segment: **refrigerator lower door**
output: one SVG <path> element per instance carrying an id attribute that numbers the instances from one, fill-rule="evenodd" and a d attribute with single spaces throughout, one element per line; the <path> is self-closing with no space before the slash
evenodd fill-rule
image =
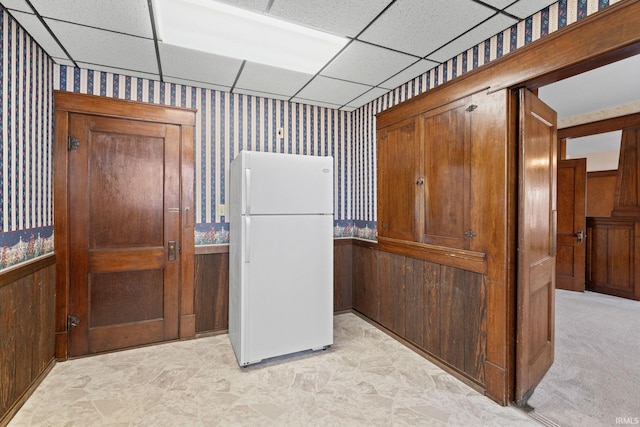
<path id="1" fill-rule="evenodd" d="M 263 359 L 305 350 L 322 348 L 333 344 L 333 242 L 332 235 L 333 215 L 274 215 L 270 216 L 253 216 L 243 219 L 245 241 L 243 267 L 242 290 L 241 294 L 245 300 L 239 305 L 243 308 L 242 317 L 241 341 L 243 346 L 242 357 L 238 357 L 240 366 L 258 362 Z"/>

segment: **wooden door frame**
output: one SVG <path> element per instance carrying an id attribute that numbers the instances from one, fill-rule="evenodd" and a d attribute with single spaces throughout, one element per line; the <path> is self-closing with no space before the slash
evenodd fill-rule
<path id="1" fill-rule="evenodd" d="M 54 202 L 54 249 L 57 257 L 56 270 L 55 345 L 55 355 L 58 360 L 68 359 L 68 346 L 67 319 L 69 303 L 69 238 L 68 151 L 67 147 L 69 114 L 74 113 L 169 124 L 180 126 L 180 164 L 181 186 L 180 192 L 181 206 L 180 242 L 181 256 L 179 303 L 179 339 L 195 337 L 194 290 L 194 156 L 194 142 L 195 110 L 60 91 L 54 91 L 55 125 L 53 158 L 54 162 L 53 184 Z"/>

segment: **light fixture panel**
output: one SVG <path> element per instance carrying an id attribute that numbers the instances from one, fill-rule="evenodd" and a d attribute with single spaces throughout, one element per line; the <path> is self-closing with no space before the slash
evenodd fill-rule
<path id="1" fill-rule="evenodd" d="M 166 43 L 239 59 L 246 60 L 314 75 L 347 44 L 347 39 L 257 13 L 209 0 L 155 0 L 156 26 L 159 37 Z"/>

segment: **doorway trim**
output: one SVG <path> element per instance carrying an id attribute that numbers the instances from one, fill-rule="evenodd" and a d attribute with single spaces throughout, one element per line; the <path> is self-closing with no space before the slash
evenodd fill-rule
<path id="1" fill-rule="evenodd" d="M 179 300 L 179 339 L 195 337 L 194 290 L 194 143 L 195 110 L 60 91 L 54 91 L 55 118 L 53 191 L 54 195 L 54 249 L 57 256 L 56 271 L 55 346 L 55 357 L 59 360 L 66 360 L 68 356 L 68 344 L 67 321 L 69 302 L 69 216 L 68 172 L 68 125 L 70 113 L 76 113 L 178 125 L 180 129 L 180 168 L 181 182 L 180 195 L 181 207 L 180 240 L 181 256 Z"/>

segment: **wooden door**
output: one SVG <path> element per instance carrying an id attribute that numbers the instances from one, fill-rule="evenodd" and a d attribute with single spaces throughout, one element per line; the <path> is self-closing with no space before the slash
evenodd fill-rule
<path id="1" fill-rule="evenodd" d="M 423 116 L 424 142 L 424 211 L 421 242 L 431 244 L 461 249 L 469 249 L 470 230 L 469 211 L 470 191 L 471 121 L 466 98 L 446 105 L 428 112 Z"/>
<path id="2" fill-rule="evenodd" d="M 556 288 L 561 289 L 581 292 L 585 291 L 586 253 L 586 158 L 563 160 L 558 161 L 558 199 L 557 204 L 558 216 L 556 270 Z"/>
<path id="3" fill-rule="evenodd" d="M 554 356 L 554 310 L 556 235 L 556 200 L 557 136 L 556 113 L 526 89 L 520 89 L 519 133 L 519 173 L 518 246 L 516 332 L 516 375 L 515 400 L 518 405 L 524 406 L 538 384 L 553 362 Z"/>
<path id="4" fill-rule="evenodd" d="M 178 246 L 180 228 L 180 126 L 78 114 L 69 114 L 69 135 L 78 139 L 80 147 L 68 153 L 69 217 L 69 241 L 70 315 L 79 318 L 78 326 L 69 330 L 69 356 L 75 356 L 106 351 L 178 338 L 178 301 L 180 258 Z"/>
<path id="5" fill-rule="evenodd" d="M 412 241 L 417 238 L 416 219 L 421 215 L 420 211 L 421 205 L 415 201 L 421 199 L 421 183 L 423 179 L 421 172 L 421 147 L 417 133 L 416 120 L 410 119 L 380 130 L 378 134 L 378 199 L 381 203 L 378 208 L 379 233 L 380 237 Z"/>

